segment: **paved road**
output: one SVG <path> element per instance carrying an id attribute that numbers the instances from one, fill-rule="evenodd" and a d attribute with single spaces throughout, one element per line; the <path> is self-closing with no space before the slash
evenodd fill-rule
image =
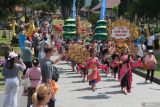
<path id="1" fill-rule="evenodd" d="M 102 80 L 101 82 L 97 84 L 97 89 L 95 92 L 91 91 L 91 90 L 87 82 L 82 82 L 82 78 L 80 78 L 80 75 L 75 72 L 71 72 L 71 69 L 69 65 L 65 62 L 61 62 L 57 65 L 55 65 L 59 68 L 60 73 L 60 78 L 58 83 L 60 88 L 57 94 L 56 99 L 56 107 L 159 107 L 160 103 L 157 102 L 160 102 L 160 85 L 154 84 L 156 83 L 148 84 L 144 84 L 144 79 L 134 74 L 133 77 L 133 85 L 132 92 L 127 95 L 121 94 L 120 89 L 119 82 L 113 79 L 111 76 L 107 77 L 105 75 L 102 71 L 100 73 Z M 26 97 L 22 96 L 21 94 L 22 94 L 21 90 L 20 90 L 18 98 L 18 102 L 19 106 L 17 107 L 26 107 Z M 0 104 L 2 104 L 3 94 L 2 92 L 0 95 Z"/>

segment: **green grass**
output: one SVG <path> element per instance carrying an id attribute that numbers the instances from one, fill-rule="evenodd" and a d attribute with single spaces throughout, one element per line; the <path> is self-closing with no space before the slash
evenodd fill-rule
<path id="1" fill-rule="evenodd" d="M 3 78 L 4 78 L 2 75 L 2 68 L 0 68 L 0 92 L 4 90 L 4 82 Z"/>
<path id="2" fill-rule="evenodd" d="M 159 78 L 160 78 L 160 56 L 158 55 L 156 56 L 157 62 L 157 68 L 155 72 L 155 76 Z"/>
<path id="3" fill-rule="evenodd" d="M 0 43 L 4 43 L 8 45 L 12 44 L 11 43 L 11 37 L 9 38 L 2 38 L 3 31 L 1 29 L 0 32 Z"/>

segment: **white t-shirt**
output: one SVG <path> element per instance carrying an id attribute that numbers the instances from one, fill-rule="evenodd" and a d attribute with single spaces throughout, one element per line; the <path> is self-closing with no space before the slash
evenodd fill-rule
<path id="1" fill-rule="evenodd" d="M 153 35 L 149 37 L 148 40 L 148 44 L 146 45 L 150 46 L 153 46 L 154 39 L 154 35 Z"/>
<path id="2" fill-rule="evenodd" d="M 142 47 L 140 43 L 138 46 L 138 50 L 137 55 L 141 57 L 145 56 L 144 55 L 144 51 L 146 50 L 146 47 L 143 43 Z"/>

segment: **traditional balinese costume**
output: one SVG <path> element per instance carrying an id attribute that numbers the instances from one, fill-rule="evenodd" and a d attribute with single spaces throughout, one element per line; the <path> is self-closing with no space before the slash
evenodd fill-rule
<path id="1" fill-rule="evenodd" d="M 96 83 L 100 81 L 101 80 L 99 75 L 98 70 L 99 63 L 98 58 L 95 57 L 93 58 L 88 59 L 87 63 L 88 69 L 88 75 L 89 85 L 93 86 L 92 87 L 96 85 Z"/>
<path id="2" fill-rule="evenodd" d="M 78 73 L 80 73 L 82 78 L 83 75 L 83 81 L 85 81 L 85 78 L 87 74 L 87 66 L 81 64 L 77 64 L 78 70 L 77 68 Z M 87 78 L 87 80 L 88 80 L 88 79 Z"/>
<path id="3" fill-rule="evenodd" d="M 111 61 L 111 66 L 114 74 L 114 78 L 116 78 L 116 73 L 118 73 L 119 69 L 119 60 L 116 59 Z"/>
<path id="4" fill-rule="evenodd" d="M 141 59 L 140 59 L 137 61 L 136 62 L 131 59 L 130 56 L 131 55 L 123 55 L 120 57 L 120 61 L 122 61 L 122 64 L 120 66 L 119 81 L 121 82 L 121 88 L 127 87 L 125 88 L 127 88 L 127 92 L 130 92 L 131 90 L 132 75 L 132 68 L 135 67 L 142 67 L 143 65 L 141 61 Z"/>

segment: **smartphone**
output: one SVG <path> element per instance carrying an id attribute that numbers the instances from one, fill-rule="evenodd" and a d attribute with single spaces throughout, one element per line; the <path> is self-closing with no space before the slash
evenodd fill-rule
<path id="1" fill-rule="evenodd" d="M 18 60 L 20 60 L 20 55 L 18 55 Z"/>

